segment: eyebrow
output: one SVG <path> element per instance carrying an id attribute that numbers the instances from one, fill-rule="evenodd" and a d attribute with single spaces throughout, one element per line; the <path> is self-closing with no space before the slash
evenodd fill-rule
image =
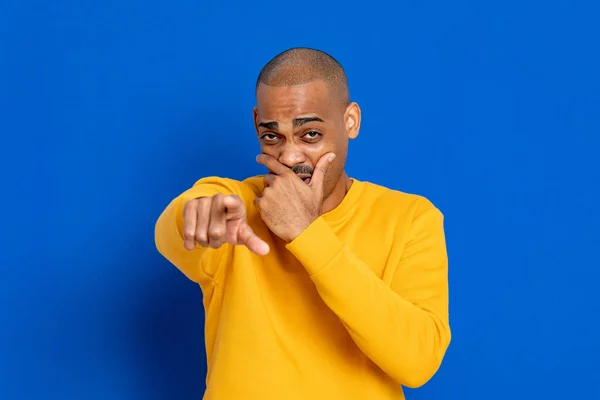
<path id="1" fill-rule="evenodd" d="M 318 117 L 301 117 L 293 119 L 293 127 L 296 128 L 310 122 L 324 122 L 324 120 Z M 278 122 L 274 121 L 267 122 L 263 122 L 259 123 L 259 127 L 263 127 L 270 130 L 278 130 L 279 126 Z"/>

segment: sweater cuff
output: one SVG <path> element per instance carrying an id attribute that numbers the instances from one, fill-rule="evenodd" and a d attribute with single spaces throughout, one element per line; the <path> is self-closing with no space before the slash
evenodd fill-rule
<path id="1" fill-rule="evenodd" d="M 321 216 L 314 221 L 299 235 L 292 241 L 285 246 L 298 260 L 305 268 L 311 276 L 315 275 L 322 270 L 342 251 L 344 244 L 335 234 L 325 220 Z"/>

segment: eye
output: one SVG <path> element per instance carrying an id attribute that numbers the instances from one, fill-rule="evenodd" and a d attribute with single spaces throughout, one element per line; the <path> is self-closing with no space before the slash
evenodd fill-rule
<path id="1" fill-rule="evenodd" d="M 307 140 L 313 142 L 319 139 L 322 135 L 321 133 L 314 131 L 310 131 L 305 134 L 304 137 Z"/>
<path id="2" fill-rule="evenodd" d="M 264 133 L 266 134 L 262 135 L 260 139 L 266 142 L 274 142 L 278 140 L 278 136 L 272 133 Z"/>

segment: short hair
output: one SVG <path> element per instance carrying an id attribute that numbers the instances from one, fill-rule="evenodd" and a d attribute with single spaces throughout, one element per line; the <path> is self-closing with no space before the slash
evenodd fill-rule
<path id="1" fill-rule="evenodd" d="M 345 105 L 349 104 L 350 98 L 347 77 L 343 67 L 335 58 L 323 51 L 311 48 L 303 47 L 296 47 L 287 50 L 277 55 L 273 58 L 263 67 L 258 76 L 256 83 L 256 91 L 261 83 L 271 86 L 290 86 L 302 84 L 318 80 L 322 80 L 326 82 L 332 91 L 337 92 Z"/>

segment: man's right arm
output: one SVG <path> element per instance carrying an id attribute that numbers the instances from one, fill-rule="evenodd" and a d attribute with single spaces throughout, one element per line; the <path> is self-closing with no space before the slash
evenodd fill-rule
<path id="1" fill-rule="evenodd" d="M 158 218 L 155 227 L 155 244 L 159 252 L 188 278 L 197 283 L 212 278 L 210 273 L 202 269 L 201 262 L 202 258 L 210 253 L 222 252 L 229 247 L 223 246 L 218 249 L 196 245 L 193 250 L 187 250 L 184 245 L 184 219 L 183 214 L 185 205 L 191 200 L 204 197 L 211 197 L 219 194 L 226 195 L 236 195 L 240 197 L 247 208 L 247 203 L 253 201 L 253 194 L 250 188 L 242 182 L 226 178 L 208 177 L 199 180 L 190 188 L 171 201 Z"/>

